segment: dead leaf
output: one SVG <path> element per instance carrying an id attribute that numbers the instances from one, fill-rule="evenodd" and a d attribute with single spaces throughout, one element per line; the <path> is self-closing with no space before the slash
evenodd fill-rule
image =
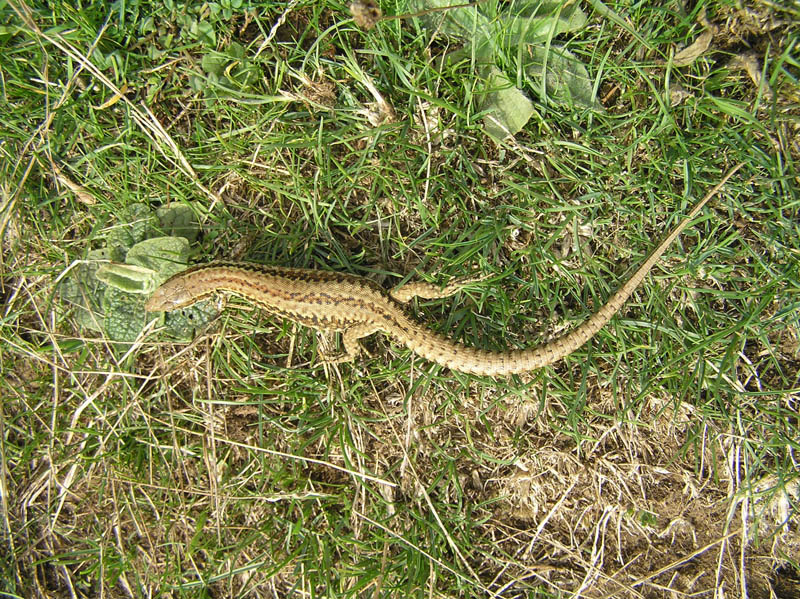
<path id="1" fill-rule="evenodd" d="M 361 82 L 369 91 L 376 101 L 365 110 L 358 111 L 367 116 L 368 120 L 372 126 L 376 127 L 383 124 L 391 123 L 396 121 L 396 114 L 392 106 L 386 101 L 373 82 L 369 75 L 361 71 Z"/>
<path id="2" fill-rule="evenodd" d="M 116 92 L 110 99 L 98 106 L 93 107 L 98 110 L 102 110 L 110 107 L 117 103 L 124 95 L 128 90 L 128 85 L 126 81 L 119 90 L 117 94 Z"/>
<path id="3" fill-rule="evenodd" d="M 354 0 L 349 6 L 350 11 L 356 24 L 361 28 L 365 30 L 371 30 L 381 18 L 382 14 L 380 8 L 375 0 Z"/>
<path id="4" fill-rule="evenodd" d="M 678 67 L 689 66 L 707 50 L 713 38 L 713 33 L 707 29 L 689 46 L 685 48 L 676 55 L 673 60 L 673 64 Z"/>
<path id="5" fill-rule="evenodd" d="M 731 63 L 739 66 L 745 70 L 758 90 L 762 85 L 762 72 L 758 56 L 753 53 L 744 53 L 736 56 Z M 763 83 L 763 97 L 767 100 L 772 100 L 773 94 L 768 84 Z"/>
<path id="6" fill-rule="evenodd" d="M 670 105 L 673 107 L 677 106 L 683 102 L 687 97 L 691 97 L 693 94 L 677 83 L 673 82 L 670 85 Z"/>
<path id="7" fill-rule="evenodd" d="M 83 187 L 73 182 L 67 177 L 63 173 L 53 162 L 51 164 L 56 181 L 69 189 L 82 204 L 91 205 L 97 204 L 95 198 Z"/>
<path id="8" fill-rule="evenodd" d="M 304 91 L 304 97 L 312 103 L 330 109 L 335 105 L 336 99 L 336 89 L 334 84 L 330 81 L 325 79 L 318 81 L 313 81 L 307 78 L 303 81 Z"/>

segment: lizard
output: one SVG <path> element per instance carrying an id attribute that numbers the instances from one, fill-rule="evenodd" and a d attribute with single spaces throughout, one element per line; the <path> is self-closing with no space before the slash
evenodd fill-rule
<path id="1" fill-rule="evenodd" d="M 414 297 L 433 299 L 450 296 L 464 285 L 458 282 L 441 288 L 426 282 L 407 283 L 388 291 L 374 281 L 357 275 L 321 270 L 271 266 L 245 262 L 213 262 L 194 266 L 172 276 L 157 288 L 145 305 L 147 312 L 171 311 L 189 306 L 202 299 L 223 292 L 240 296 L 258 305 L 268 312 L 316 329 L 341 332 L 344 352 L 323 358 L 329 363 L 353 361 L 361 351 L 360 339 L 377 332 L 382 332 L 424 358 L 452 370 L 479 375 L 500 376 L 526 372 L 549 365 L 569 355 L 587 342 L 617 313 L 665 251 L 704 206 L 742 165 L 735 167 L 689 211 L 606 303 L 579 326 L 540 346 L 504 351 L 493 351 L 470 347 L 439 334 L 411 319 L 402 306 Z"/>

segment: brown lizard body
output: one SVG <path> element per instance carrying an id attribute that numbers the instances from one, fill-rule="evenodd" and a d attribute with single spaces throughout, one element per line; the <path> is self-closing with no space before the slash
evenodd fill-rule
<path id="1" fill-rule="evenodd" d="M 147 311 L 169 311 L 185 307 L 219 292 L 229 292 L 254 302 L 269 312 L 317 329 L 342 331 L 345 352 L 329 362 L 354 360 L 360 349 L 359 339 L 376 332 L 383 332 L 422 357 L 453 370 L 482 375 L 506 375 L 528 371 L 551 364 L 570 354 L 589 340 L 618 312 L 658 259 L 697 213 L 741 165 L 729 172 L 681 221 L 609 300 L 580 326 L 541 346 L 519 350 L 494 352 L 470 347 L 444 337 L 417 323 L 407 316 L 401 304 L 415 297 L 435 298 L 450 295 L 460 288 L 458 284 L 441 289 L 426 283 L 410 283 L 388 292 L 371 280 L 355 275 L 325 271 L 267 266 L 250 263 L 215 262 L 190 268 L 173 276 L 157 289 L 146 305 Z"/>

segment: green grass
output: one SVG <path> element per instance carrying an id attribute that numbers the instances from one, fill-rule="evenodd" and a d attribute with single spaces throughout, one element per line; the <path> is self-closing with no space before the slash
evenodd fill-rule
<path id="1" fill-rule="evenodd" d="M 671 68 L 668 57 L 701 34 L 697 13 L 683 14 L 672 4 L 611 5 L 636 35 L 593 12 L 585 30 L 559 40 L 588 66 L 606 112 L 598 115 L 535 100 L 537 112 L 516 139 L 497 146 L 484 135 L 472 68 L 439 61 L 458 41 L 430 37 L 415 21 L 387 21 L 366 34 L 349 22 L 346 6 L 330 2 L 247 3 L 218 14 L 175 2 L 96 4 L 78 9 L 17 1 L 0 5 L 0 225 L 2 229 L 0 383 L 2 534 L 0 593 L 21 597 L 82 596 L 266 597 L 279 596 L 565 596 L 656 597 L 724 588 L 726 596 L 765 596 L 768 586 L 790 588 L 798 574 L 798 418 L 800 204 L 798 192 L 798 11 L 788 6 L 760 5 L 747 14 L 722 1 L 703 6 L 718 30 L 708 52 L 688 67 Z M 620 313 L 592 341 L 558 364 L 526 375 L 497 379 L 464 375 L 432 365 L 378 335 L 365 341 L 372 356 L 333 368 L 319 365 L 322 336 L 237 302 L 193 343 L 175 344 L 152 331 L 124 353 L 98 334 L 80 329 L 57 295 L 56 280 L 104 240 L 131 203 L 193 202 L 203 226 L 195 260 L 238 259 L 362 274 L 389 286 L 416 277 L 443 282 L 476 270 L 493 275 L 450 300 L 417 302 L 418 320 L 467 344 L 494 349 L 537 345 L 580 323 L 606 300 L 688 208 L 739 161 L 746 164 L 672 247 Z M 734 60 L 750 47 L 770 88 L 759 90 Z M 393 107 L 395 118 L 373 127 L 366 114 L 376 106 L 370 85 Z M 229 89 L 208 71 L 221 60 Z M 689 94 L 672 106 L 669 83 Z M 385 14 L 397 14 L 403 6 L 381 4 Z M 109 103 L 126 83 L 126 99 Z"/>

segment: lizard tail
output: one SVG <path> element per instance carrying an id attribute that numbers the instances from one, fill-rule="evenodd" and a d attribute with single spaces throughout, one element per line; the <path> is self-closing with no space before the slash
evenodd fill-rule
<path id="1" fill-rule="evenodd" d="M 432 331 L 421 329 L 410 321 L 406 322 L 401 319 L 393 335 L 414 352 L 429 360 L 453 370 L 475 374 L 493 376 L 514 374 L 529 371 L 549 365 L 567 356 L 582 346 L 598 332 L 621 308 L 660 257 L 703 207 L 744 163 L 740 163 L 727 173 L 719 183 L 705 195 L 651 253 L 645 261 L 600 309 L 575 329 L 543 345 L 527 349 L 496 352 L 469 347 L 453 341 Z"/>

